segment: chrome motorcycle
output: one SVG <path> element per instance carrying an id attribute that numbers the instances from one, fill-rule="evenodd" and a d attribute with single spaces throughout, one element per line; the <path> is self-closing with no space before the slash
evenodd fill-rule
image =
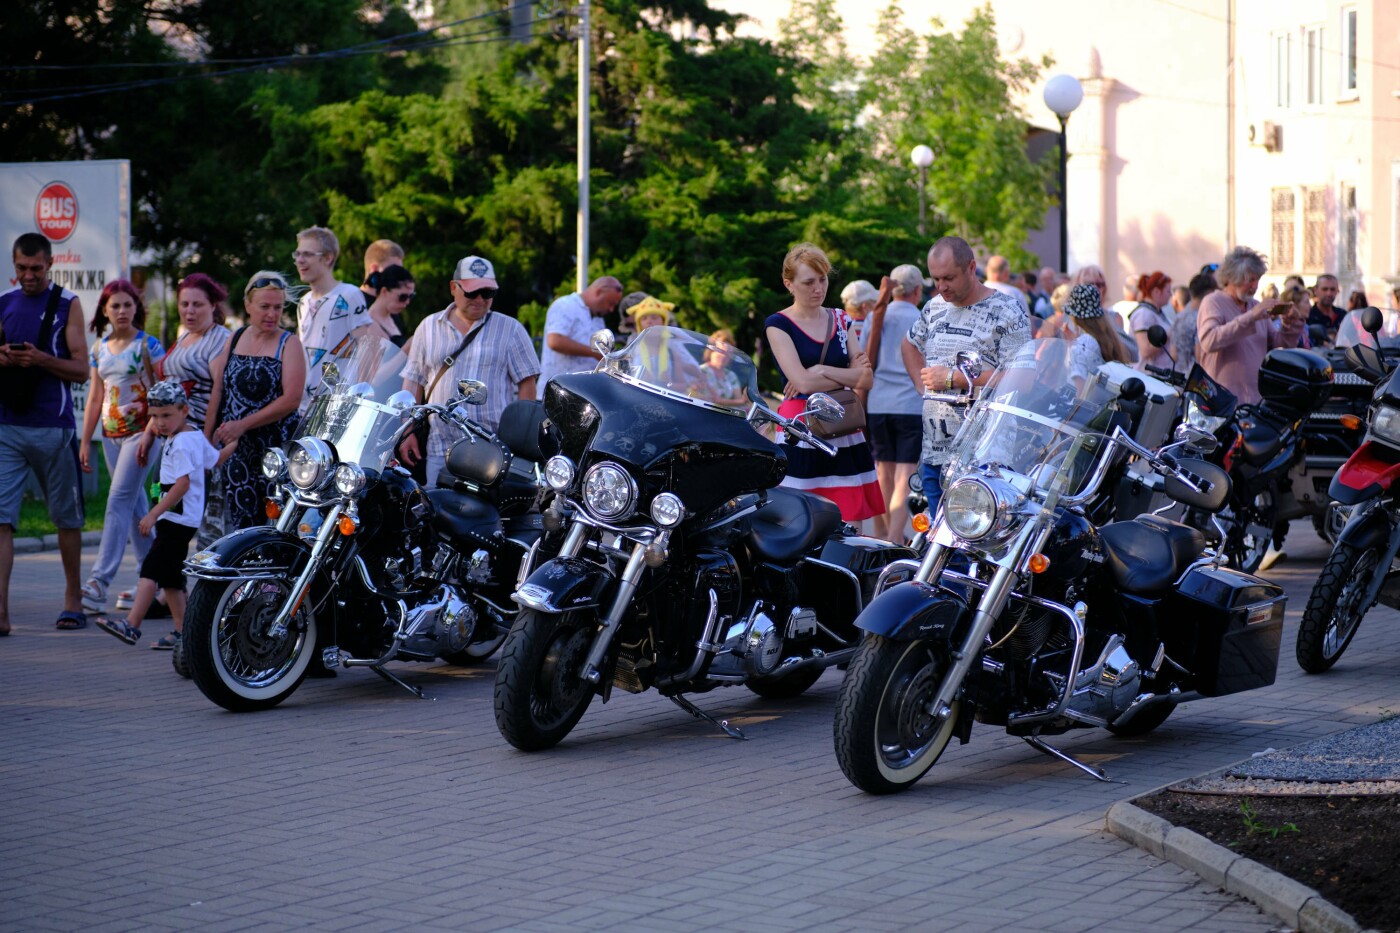
<path id="1" fill-rule="evenodd" d="M 263 456 L 262 469 L 272 491 L 265 504 L 271 524 L 234 531 L 188 559 L 184 572 L 194 579 L 184 626 L 184 659 L 197 686 L 212 701 L 231 711 L 265 710 L 285 700 L 310 672 L 363 667 L 421 697 L 423 692 L 384 667 L 395 660 L 476 664 L 496 651 L 517 612 L 508 599 L 523 560 L 541 533 L 538 514 L 529 514 L 539 488 L 525 459 L 516 462 L 506 444 L 471 420 L 465 407 L 485 400 L 485 386 L 466 379 L 458 385 L 461 397 L 449 405 L 415 405 L 413 395 L 401 389 L 405 357 L 390 341 L 362 336 L 324 366 L 322 384 L 286 450 L 271 448 Z M 398 442 L 416 423 L 431 416 L 447 419 L 466 435 L 451 448 L 438 488 L 424 491 L 393 459 Z M 526 458 L 544 456 L 535 443 L 543 415 L 533 402 L 508 405 L 500 427 Z"/>
<path id="2" fill-rule="evenodd" d="M 954 736 L 967 743 L 975 721 L 993 725 L 1103 780 L 1107 776 L 1045 743 L 1045 737 L 1094 726 L 1122 735 L 1144 734 L 1164 722 L 1179 702 L 1267 686 L 1275 679 L 1285 600 L 1281 587 L 1222 565 L 1222 554 L 1207 551 L 1200 530 L 1153 514 L 1097 526 L 1084 515 L 1121 455 L 1131 453 L 1163 475 L 1165 495 L 1191 507 L 1218 514 L 1230 496 L 1230 479 L 1222 468 L 1185 453 L 1214 447 L 1213 436 L 1184 425 L 1175 443 L 1154 452 L 1132 440 L 1118 400 L 1143 391 L 1131 379 L 1115 390 L 1102 372 L 1075 384 L 1068 378 L 1070 341 L 1030 341 L 986 384 L 955 440 L 930 546 L 919 563 L 898 562 L 887 568 L 877 596 L 854 623 L 865 634 L 839 691 L 834 724 L 835 757 L 851 783 L 870 794 L 906 790 L 933 766 Z M 890 585 L 912 571 L 913 580 Z"/>

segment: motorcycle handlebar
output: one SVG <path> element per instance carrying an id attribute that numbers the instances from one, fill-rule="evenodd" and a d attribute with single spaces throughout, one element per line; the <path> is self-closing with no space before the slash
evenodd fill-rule
<path id="1" fill-rule="evenodd" d="M 1184 387 L 1186 382 L 1186 378 L 1184 374 L 1179 373 L 1174 370 L 1155 366 L 1149 364 L 1144 366 L 1144 371 L 1153 376 L 1175 387 Z"/>

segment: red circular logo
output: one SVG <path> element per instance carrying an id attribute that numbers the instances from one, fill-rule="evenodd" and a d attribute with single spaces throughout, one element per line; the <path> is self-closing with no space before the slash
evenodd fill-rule
<path id="1" fill-rule="evenodd" d="M 35 205 L 35 219 L 38 230 L 51 241 L 57 243 L 68 239 L 76 229 L 78 218 L 78 204 L 76 196 L 71 188 L 63 182 L 50 182 L 41 191 Z"/>

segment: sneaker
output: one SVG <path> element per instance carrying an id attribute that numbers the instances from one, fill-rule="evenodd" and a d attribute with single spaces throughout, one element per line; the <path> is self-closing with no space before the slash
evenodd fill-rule
<path id="1" fill-rule="evenodd" d="M 133 645 L 141 638 L 141 630 L 128 625 L 126 620 L 102 618 L 96 623 L 98 628 L 116 637 L 129 645 Z"/>
<path id="2" fill-rule="evenodd" d="M 107 596 L 106 585 L 95 579 L 89 579 L 80 590 L 82 605 L 85 611 L 96 613 L 106 608 L 106 600 Z M 126 608 L 130 608 L 129 603 Z"/>
<path id="3" fill-rule="evenodd" d="M 177 632 L 172 632 L 167 635 L 161 637 L 151 644 L 152 650 L 173 650 L 180 641 L 182 635 Z"/>
<path id="4" fill-rule="evenodd" d="M 134 601 L 134 593 L 131 591 L 122 591 L 117 596 L 114 604 L 116 609 L 122 611 L 126 611 L 132 608 Z"/>

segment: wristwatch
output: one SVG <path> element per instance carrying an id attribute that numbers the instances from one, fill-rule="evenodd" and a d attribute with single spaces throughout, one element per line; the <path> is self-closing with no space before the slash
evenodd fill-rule
<path id="1" fill-rule="evenodd" d="M 953 369 L 948 368 L 945 386 L 947 390 L 952 390 L 954 386 Z"/>

